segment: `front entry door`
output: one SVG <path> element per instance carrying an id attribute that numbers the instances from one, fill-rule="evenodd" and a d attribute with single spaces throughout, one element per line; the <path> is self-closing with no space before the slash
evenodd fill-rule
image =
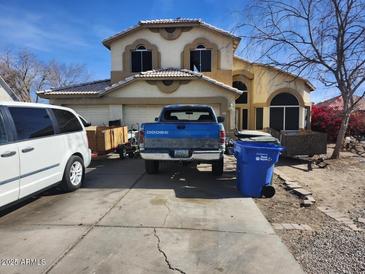
<path id="1" fill-rule="evenodd" d="M 238 108 L 236 108 L 235 111 L 235 125 L 238 130 L 244 130 L 248 129 L 248 109 Z"/>

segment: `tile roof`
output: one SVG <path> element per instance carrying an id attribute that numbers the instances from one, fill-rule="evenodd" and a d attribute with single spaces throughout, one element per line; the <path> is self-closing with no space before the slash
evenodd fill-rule
<path id="1" fill-rule="evenodd" d="M 237 94 L 243 93 L 239 90 L 230 86 L 215 80 L 198 72 L 190 71 L 192 70 L 173 68 L 168 68 L 166 69 L 152 70 L 139 73 L 128 77 L 116 83 L 112 84 L 109 79 L 96 81 L 75 85 L 54 89 L 43 91 L 38 91 L 37 94 L 42 96 L 53 95 L 94 95 L 101 96 L 123 86 L 127 85 L 134 81 L 141 79 L 146 80 L 178 79 L 180 80 L 201 79 L 203 80 L 219 86 Z"/>
<path id="2" fill-rule="evenodd" d="M 86 94 L 84 95 L 98 94 L 103 91 L 106 87 L 110 86 L 111 82 L 110 79 L 103 79 L 105 80 L 101 80 L 83 83 L 52 89 L 43 91 L 39 91 L 36 93 L 41 94 L 53 94 L 51 95 L 66 94 L 72 95 L 75 94 Z"/>
<path id="3" fill-rule="evenodd" d="M 228 36 L 236 40 L 237 44 L 241 39 L 241 38 L 225 30 L 216 27 L 212 25 L 207 23 L 200 19 L 178 18 L 174 19 L 161 19 L 147 20 L 143 20 L 139 21 L 137 25 L 132 26 L 103 40 L 102 42 L 105 47 L 110 48 L 110 43 L 116 39 L 127 34 L 132 31 L 142 28 L 145 26 L 149 26 L 158 25 L 180 24 L 189 26 L 190 25 L 194 25 L 201 26 L 220 33 L 226 36 Z"/>
<path id="4" fill-rule="evenodd" d="M 295 74 L 284 70 L 279 68 L 272 65 L 262 63 L 252 62 L 237 55 L 234 55 L 234 59 L 235 58 L 244 62 L 248 63 L 250 65 L 254 65 L 269 68 L 277 71 L 291 76 L 297 79 L 303 80 L 310 89 L 312 91 L 316 90 L 315 89 L 315 86 L 307 79 Z"/>
<path id="5" fill-rule="evenodd" d="M 197 73 L 194 72 L 190 70 L 182 69 L 170 68 L 165 69 L 153 70 L 142 72 L 139 74 L 135 75 L 136 78 L 155 78 L 182 77 L 186 77 L 190 78 L 195 77 Z"/>
<path id="6" fill-rule="evenodd" d="M 177 23 L 201 23 L 202 21 L 201 19 L 197 18 L 176 18 L 174 19 L 161 19 L 143 20 L 139 21 L 140 24 L 160 24 Z"/>
<path id="7" fill-rule="evenodd" d="M 225 84 L 202 74 L 202 73 L 189 70 L 185 69 L 171 68 L 166 69 L 152 70 L 143 72 L 133 75 L 106 88 L 102 95 L 116 89 L 128 84 L 133 81 L 139 79 L 151 80 L 168 79 L 202 79 L 213 84 L 217 85 L 230 91 L 234 92 L 238 94 L 242 94 L 242 91 Z"/>
<path id="8" fill-rule="evenodd" d="M 334 97 L 316 104 L 316 106 L 321 107 L 327 107 L 335 109 L 343 110 L 343 100 L 342 96 L 338 96 Z M 361 98 L 361 100 L 359 96 L 354 95 L 353 98 L 354 102 L 358 101 L 357 105 L 356 103 L 355 111 L 365 111 L 365 98 Z"/>

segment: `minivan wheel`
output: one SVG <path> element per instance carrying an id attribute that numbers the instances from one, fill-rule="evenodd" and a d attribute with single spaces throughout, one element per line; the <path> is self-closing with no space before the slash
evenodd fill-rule
<path id="1" fill-rule="evenodd" d="M 154 174 L 158 173 L 159 169 L 159 161 L 155 160 L 145 160 L 145 169 L 148 174 Z"/>
<path id="2" fill-rule="evenodd" d="M 84 179 L 85 171 L 83 160 L 78 156 L 74 155 L 70 157 L 70 158 L 66 165 L 61 186 L 64 191 L 69 192 L 74 191 L 79 188 L 80 188 Z"/>
<path id="3" fill-rule="evenodd" d="M 213 162 L 212 165 L 212 174 L 216 176 L 221 176 L 223 174 L 224 168 L 224 161 L 223 156 L 222 158 L 218 160 Z"/>

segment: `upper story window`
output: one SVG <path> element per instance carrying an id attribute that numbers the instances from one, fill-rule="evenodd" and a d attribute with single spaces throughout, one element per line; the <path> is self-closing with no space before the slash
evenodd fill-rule
<path id="1" fill-rule="evenodd" d="M 211 50 L 206 48 L 204 45 L 198 45 L 195 49 L 190 51 L 190 70 L 194 71 L 203 72 L 210 72 L 211 70 L 211 62 L 212 64 L 211 57 Z"/>
<path id="2" fill-rule="evenodd" d="M 247 92 L 247 87 L 243 82 L 239 81 L 234 81 L 232 85 L 233 87 L 238 89 L 239 90 L 243 91 L 243 92 L 240 96 L 240 97 L 235 100 L 236 104 L 247 104 L 248 99 Z"/>
<path id="3" fill-rule="evenodd" d="M 146 49 L 146 47 L 142 45 L 139 45 L 133 50 L 131 54 L 132 66 L 132 72 L 140 72 L 145 71 L 152 70 L 152 54 L 151 50 Z"/>

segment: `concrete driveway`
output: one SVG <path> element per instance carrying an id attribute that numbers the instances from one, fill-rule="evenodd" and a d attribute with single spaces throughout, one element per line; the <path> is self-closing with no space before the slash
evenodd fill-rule
<path id="1" fill-rule="evenodd" d="M 301 268 L 273 230 L 252 199 L 242 199 L 235 189 L 234 165 L 228 161 L 224 176 L 216 179 L 210 174 L 208 166 L 188 166 L 164 165 L 159 175 L 145 175 L 143 160 L 128 160 L 110 159 L 102 161 L 95 161 L 88 170 L 84 188 L 72 193 L 63 194 L 53 190 L 3 213 L 0 219 L 0 273 L 174 273 L 302 273 Z"/>

